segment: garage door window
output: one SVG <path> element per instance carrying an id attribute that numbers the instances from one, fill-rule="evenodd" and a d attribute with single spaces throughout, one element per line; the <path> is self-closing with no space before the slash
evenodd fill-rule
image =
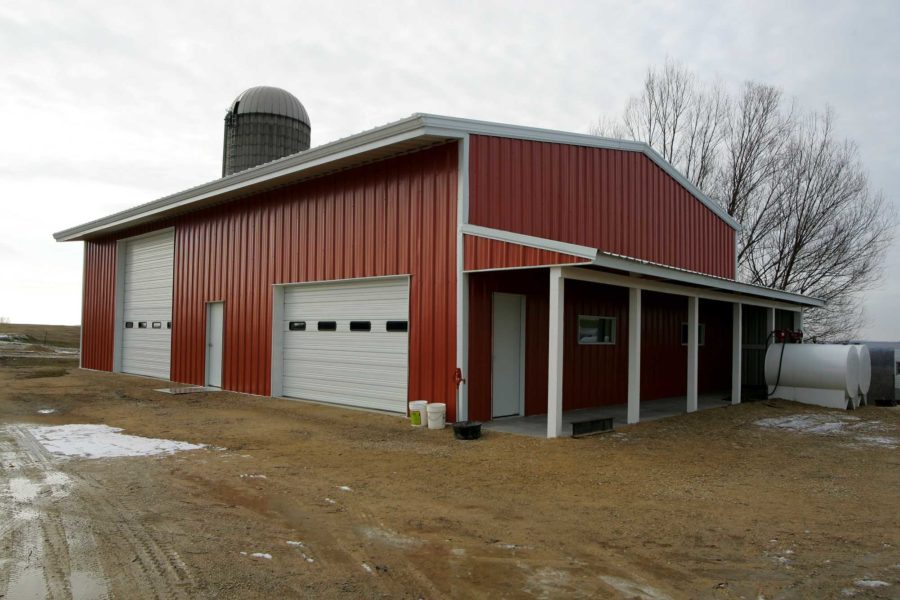
<path id="1" fill-rule="evenodd" d="M 336 331 L 337 327 L 335 321 L 319 321 L 317 325 L 318 331 Z"/>
<path id="2" fill-rule="evenodd" d="M 355 332 L 371 332 L 371 321 L 350 321 L 350 331 Z"/>
<path id="3" fill-rule="evenodd" d="M 408 332 L 408 321 L 386 321 L 386 332 Z"/>
<path id="4" fill-rule="evenodd" d="M 306 321 L 291 321 L 289 324 L 289 331 L 306 331 Z"/>

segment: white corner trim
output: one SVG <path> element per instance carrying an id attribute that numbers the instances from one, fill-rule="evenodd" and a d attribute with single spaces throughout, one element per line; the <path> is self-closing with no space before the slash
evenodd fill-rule
<path id="1" fill-rule="evenodd" d="M 597 249 L 589 247 L 502 230 L 464 223 L 461 227 L 462 233 L 479 237 L 531 247 L 539 249 L 567 254 L 591 260 L 596 260 L 598 253 Z"/>

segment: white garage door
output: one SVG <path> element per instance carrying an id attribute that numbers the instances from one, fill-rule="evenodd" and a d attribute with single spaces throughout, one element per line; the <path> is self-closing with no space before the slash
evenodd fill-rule
<path id="1" fill-rule="evenodd" d="M 123 301 L 124 329 L 122 339 L 122 372 L 168 379 L 170 375 L 171 330 L 174 251 L 174 230 L 124 242 L 124 274 Z"/>
<path id="2" fill-rule="evenodd" d="M 283 350 L 283 395 L 291 397 L 402 413 L 406 413 L 408 372 L 408 278 L 398 278 L 305 284 L 286 288 L 284 293 Z"/>

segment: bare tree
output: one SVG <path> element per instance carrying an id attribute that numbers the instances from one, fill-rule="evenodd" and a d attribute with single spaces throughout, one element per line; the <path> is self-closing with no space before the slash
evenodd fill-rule
<path id="1" fill-rule="evenodd" d="M 742 225 L 738 255 L 740 277 L 749 282 L 823 298 L 828 307 L 809 312 L 805 323 L 812 334 L 825 338 L 852 338 L 861 323 L 860 295 L 877 282 L 886 250 L 892 238 L 895 218 L 883 195 L 869 191 L 867 176 L 853 142 L 835 139 L 833 111 L 801 116 L 795 106 L 785 101 L 780 89 L 748 81 L 732 98 L 720 84 L 703 84 L 684 67 L 668 60 L 661 69 L 649 69 L 641 93 L 629 100 L 619 121 L 602 116 L 591 132 L 645 141 L 683 172 L 688 179 L 720 203 Z"/>

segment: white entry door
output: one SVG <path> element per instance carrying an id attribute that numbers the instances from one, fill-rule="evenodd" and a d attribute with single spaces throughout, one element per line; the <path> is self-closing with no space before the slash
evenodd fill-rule
<path id="1" fill-rule="evenodd" d="M 206 385 L 212 387 L 222 387 L 223 330 L 224 326 L 224 302 L 213 302 L 207 304 L 207 317 L 206 330 L 207 334 L 206 361 Z"/>
<path id="2" fill-rule="evenodd" d="M 524 338 L 525 296 L 516 294 L 494 293 L 492 304 L 492 418 L 520 415 L 524 414 Z"/>

